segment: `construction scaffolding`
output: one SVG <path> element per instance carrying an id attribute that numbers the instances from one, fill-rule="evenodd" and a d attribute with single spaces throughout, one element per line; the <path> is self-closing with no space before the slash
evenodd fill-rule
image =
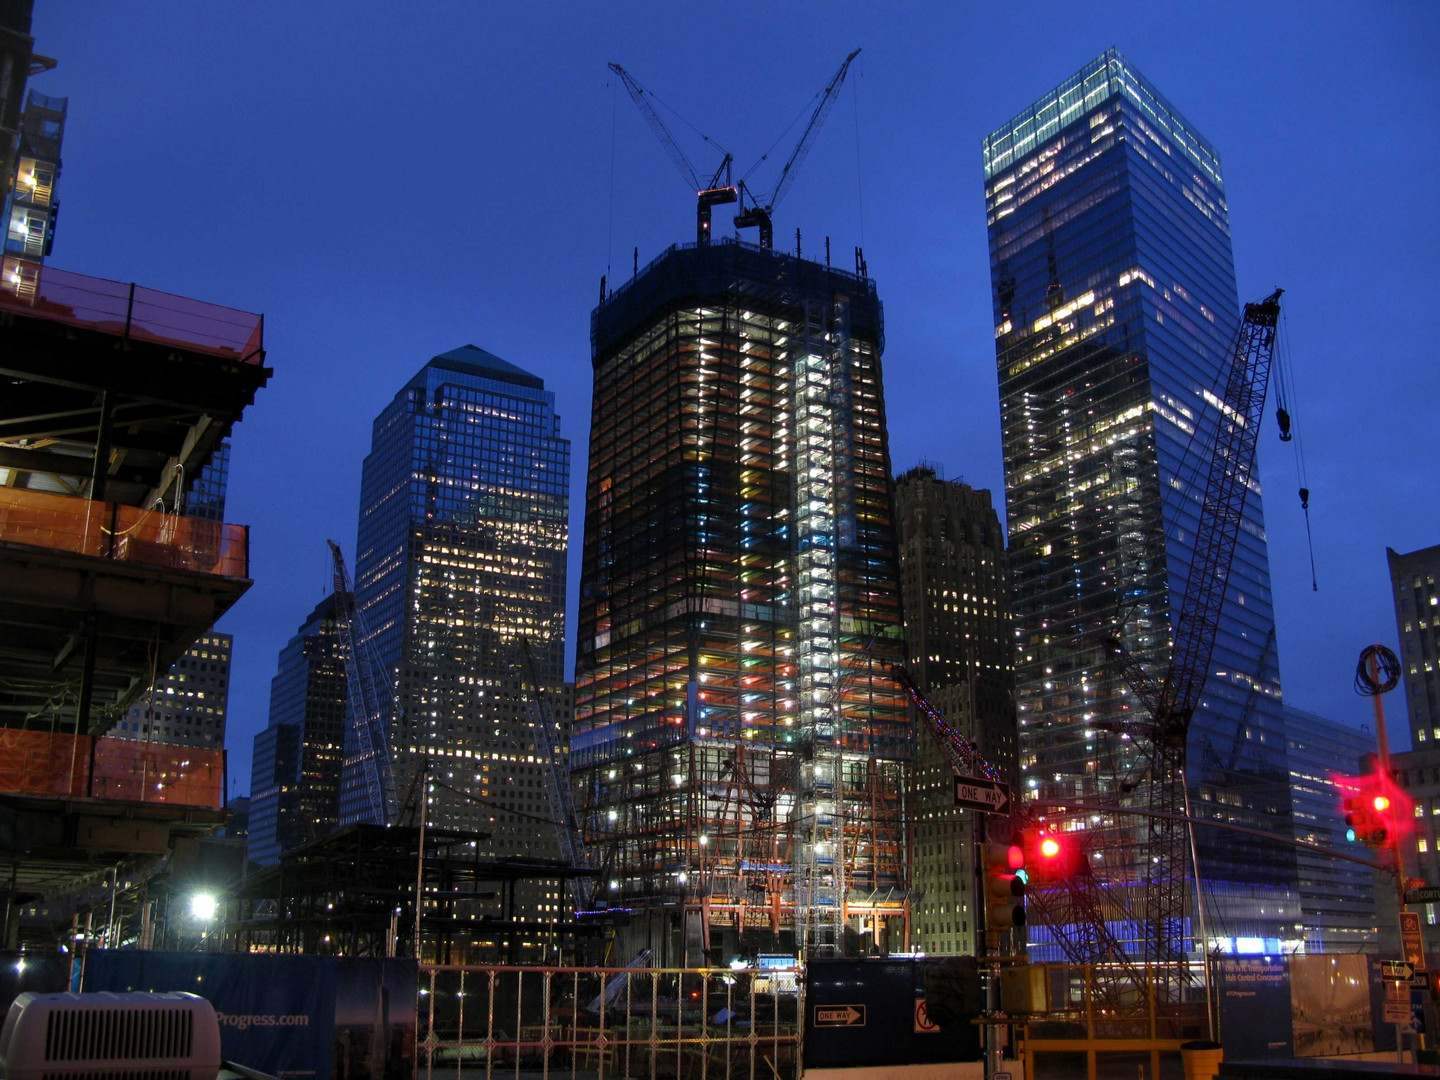
<path id="1" fill-rule="evenodd" d="M 775 950 L 828 955 L 862 951 L 860 933 L 873 941 L 901 947 L 908 904 L 903 838 L 905 765 L 914 750 L 906 700 L 887 672 L 902 652 L 879 357 L 884 341 L 874 284 L 861 277 L 737 242 L 672 247 L 592 316 L 595 375 L 572 772 L 585 844 L 613 852 L 611 879 L 600 891 L 610 904 L 645 909 L 646 942 L 665 961 L 697 962 L 716 951 Z M 653 923 L 659 911 L 679 953 L 669 957 Z"/>

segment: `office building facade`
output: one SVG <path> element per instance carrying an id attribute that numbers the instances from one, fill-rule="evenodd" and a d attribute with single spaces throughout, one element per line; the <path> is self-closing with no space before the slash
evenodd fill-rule
<path id="1" fill-rule="evenodd" d="M 1140 753 L 1116 727 L 1144 709 L 1105 656 L 1104 639 L 1116 632 L 1157 682 L 1165 676 L 1174 624 L 1190 563 L 1206 469 L 1202 459 L 1218 423 L 1223 371 L 1233 352 L 1239 309 L 1220 160 L 1215 150 L 1122 55 L 1111 49 L 990 135 L 983 147 L 1015 619 L 1021 772 L 1027 796 L 1064 803 L 1102 803 L 1134 788 Z M 1189 733 L 1189 783 L 1194 814 L 1288 832 L 1291 814 L 1285 739 L 1261 499 L 1253 488 L 1246 503 L 1208 681 Z M 1300 917 L 1293 852 L 1260 839 L 1205 828 L 1196 835 L 1207 903 L 1236 935 L 1272 951 L 1293 946 Z M 1120 814 L 1072 815 L 1067 826 L 1088 829 L 1099 878 L 1137 893 L 1145 878 L 1144 829 Z M 1222 748 L 1222 769 L 1202 772 L 1197 761 L 1205 745 Z"/>
<path id="2" fill-rule="evenodd" d="M 319 603 L 280 652 L 276 674 L 272 680 L 268 727 L 255 737 L 252 761 L 249 861 L 262 866 L 275 865 L 286 851 L 330 833 L 337 826 L 348 685 L 342 641 L 336 619 L 337 598 L 332 594 Z"/>
<path id="3" fill-rule="evenodd" d="M 571 768 L 586 837 L 614 867 L 604 900 L 638 911 L 627 933 L 665 962 L 700 962 L 750 951 L 822 954 L 904 948 L 907 884 L 904 845 L 904 773 L 913 745 L 906 703 L 887 668 L 903 657 L 881 372 L 882 316 L 873 281 L 777 252 L 730 241 L 670 248 L 592 313 L 593 392 Z"/>
<path id="4" fill-rule="evenodd" d="M 561 435 L 553 395 L 539 378 L 471 344 L 435 357 L 404 385 L 374 423 L 371 451 L 363 464 L 354 594 L 367 637 L 360 643 L 392 680 L 397 722 L 387 733 L 398 803 L 419 799 L 419 773 L 426 772 L 427 819 L 433 826 L 483 833 L 493 855 L 559 856 L 544 779 L 543 739 L 535 724 L 521 642 L 528 641 L 537 683 L 553 701 L 563 683 L 569 444 Z M 341 822 L 375 820 L 348 730 L 340 809 Z"/>
<path id="5" fill-rule="evenodd" d="M 1368 728 L 1355 728 L 1287 705 L 1285 710 L 1295 838 L 1325 850 L 1360 855 L 1366 854 L 1356 845 L 1347 845 L 1343 803 L 1345 793 L 1336 786 L 1336 778 L 1359 776 L 1364 758 L 1375 751 L 1375 734 Z M 1335 954 L 1376 951 L 1378 930 L 1375 880 L 1370 868 L 1305 848 L 1297 851 L 1305 952 Z"/>
<path id="6" fill-rule="evenodd" d="M 1413 749 L 1419 750 L 1440 741 L 1440 598 L 1435 583 L 1440 572 L 1440 544 L 1404 554 L 1387 547 L 1387 559 L 1390 575 L 1404 688 L 1404 698 Z"/>
<path id="7" fill-rule="evenodd" d="M 211 630 L 202 635 L 168 670 L 155 681 L 143 696 L 126 710 L 121 719 L 107 734 L 119 738 L 220 750 L 224 746 L 233 637 Z"/>
<path id="8" fill-rule="evenodd" d="M 941 478 L 931 466 L 916 466 L 898 477 L 894 489 L 908 671 L 927 698 L 1013 785 L 1017 766 L 1012 664 L 1014 637 L 1009 610 L 1009 579 L 1004 532 L 987 491 Z M 954 768 L 929 731 L 922 728 L 916 735 L 916 762 L 911 788 L 912 948 L 932 955 L 975 955 L 983 926 L 983 897 L 976 896 L 975 843 L 983 840 L 984 815 L 954 806 Z"/>

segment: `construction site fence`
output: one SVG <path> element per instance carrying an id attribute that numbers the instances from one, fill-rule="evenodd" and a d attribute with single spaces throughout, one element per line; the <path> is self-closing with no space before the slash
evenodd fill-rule
<path id="1" fill-rule="evenodd" d="M 1184 1043 L 1210 1038 L 1203 988 L 1170 982 L 1175 970 L 1170 967 L 1124 969 L 1107 965 L 1039 964 L 1034 978 L 1035 1008 L 1020 1028 L 1025 1080 L 1096 1080 L 1141 1075 L 1158 1080 L 1180 1080 L 1185 1074 L 1180 1050 Z"/>
<path id="2" fill-rule="evenodd" d="M 134 340 L 175 346 L 184 350 L 258 364 L 263 362 L 263 316 L 126 283 L 71 272 L 19 258 L 7 257 L 0 271 L 0 310 L 7 310 Z"/>
<path id="3" fill-rule="evenodd" d="M 0 730 L 0 793 L 65 797 L 89 797 L 139 803 L 151 803 L 220 809 L 223 789 L 224 751 L 132 740 L 6 728 Z"/>
<path id="4" fill-rule="evenodd" d="M 0 541 L 169 569 L 190 571 L 241 580 L 248 579 L 248 530 L 246 526 L 212 521 L 151 509 L 22 489 L 0 489 Z"/>
<path id="5" fill-rule="evenodd" d="M 447 1077 L 578 1080 L 797 1080 L 800 1071 L 803 984 L 794 970 L 732 971 L 728 969 L 420 966 L 417 1039 L 417 1075 L 424 1080 Z"/>

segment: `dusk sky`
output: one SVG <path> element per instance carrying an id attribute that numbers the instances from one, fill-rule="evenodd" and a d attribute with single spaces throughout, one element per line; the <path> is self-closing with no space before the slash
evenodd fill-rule
<path id="1" fill-rule="evenodd" d="M 694 198 L 606 64 L 616 60 L 686 121 L 734 153 L 741 174 L 774 145 L 753 179 L 768 190 L 821 89 L 850 50 L 864 48 L 798 179 L 776 211 L 776 246 L 820 258 L 828 234 L 837 265 L 848 268 L 861 244 L 886 309 L 885 390 L 894 470 L 927 460 L 1004 500 L 980 140 L 1110 45 L 1119 48 L 1220 151 L 1242 302 L 1285 288 L 1282 338 L 1308 477 L 1319 592 L 1313 592 L 1294 452 L 1277 441 L 1269 406 L 1260 459 L 1285 700 L 1340 721 L 1369 722 L 1371 704 L 1350 689 L 1357 655 L 1371 641 L 1397 645 L 1384 552 L 1440 544 L 1440 384 L 1433 322 L 1440 292 L 1436 191 L 1440 168 L 1440 3 L 1030 3 L 1016 4 L 342 3 L 36 0 L 35 50 L 60 62 L 30 87 L 69 99 L 54 266 L 264 313 L 271 380 L 235 431 L 227 519 L 252 526 L 252 589 L 218 627 L 235 635 L 228 740 L 232 794 L 249 791 L 252 737 L 265 726 L 277 653 L 329 587 L 328 537 L 353 557 L 360 471 L 374 416 L 431 356 L 471 342 L 541 376 L 554 391 L 572 449 L 571 663 L 590 398 L 589 317 L 604 273 L 617 285 L 673 242 L 694 240 Z M 683 122 L 665 114 L 697 167 L 708 174 L 720 157 Z M 1402 696 L 1389 696 L 1393 747 L 1409 745 Z"/>

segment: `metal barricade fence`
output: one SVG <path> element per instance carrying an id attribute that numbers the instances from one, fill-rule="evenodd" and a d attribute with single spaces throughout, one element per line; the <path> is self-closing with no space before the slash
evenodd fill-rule
<path id="1" fill-rule="evenodd" d="M 472 966 L 422 965 L 420 969 L 416 1050 L 417 1075 L 425 1080 L 450 1076 L 467 1080 L 561 1080 L 797 1080 L 799 1073 L 803 984 L 794 970 L 766 970 Z"/>

